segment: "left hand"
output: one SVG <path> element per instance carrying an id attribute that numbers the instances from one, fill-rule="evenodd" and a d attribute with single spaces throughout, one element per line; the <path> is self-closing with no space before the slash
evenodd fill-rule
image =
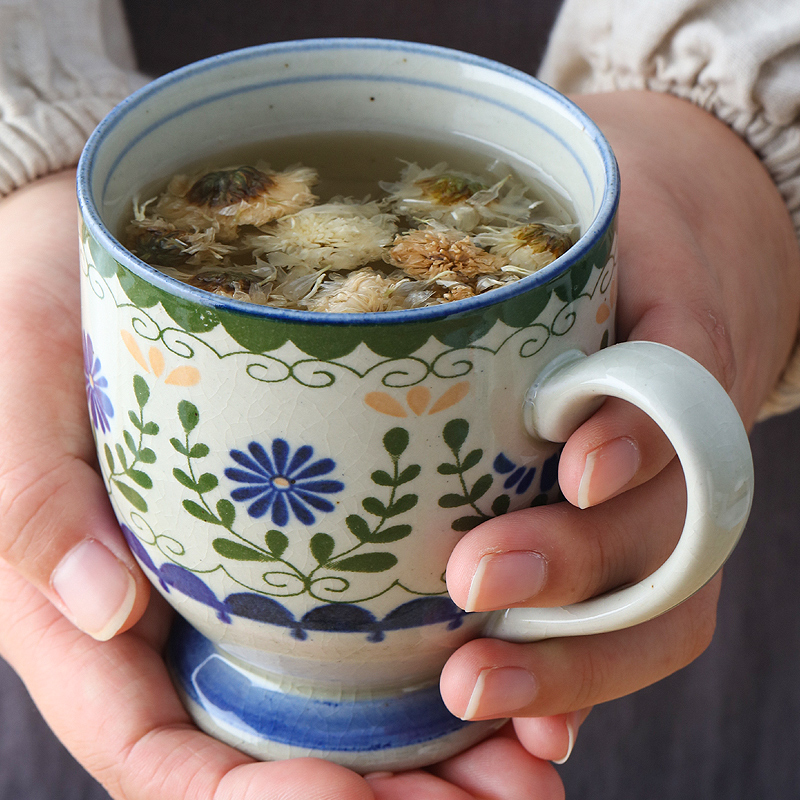
<path id="1" fill-rule="evenodd" d="M 6 424 L 0 443 L 0 654 L 23 679 L 31 696 L 61 742 L 116 800 L 293 800 L 427 800 L 529 800 L 563 800 L 563 788 L 553 766 L 529 754 L 508 730 L 429 770 L 365 778 L 319 758 L 260 763 L 202 733 L 192 724 L 170 681 L 161 656 L 172 615 L 165 601 L 153 591 L 125 545 L 98 469 L 86 405 L 78 296 L 78 242 L 74 174 L 65 172 L 35 181 L 0 201 L 0 266 L 4 291 L 0 298 L 0 413 Z"/>
<path id="2" fill-rule="evenodd" d="M 577 101 L 602 128 L 618 157 L 623 185 L 619 221 L 617 340 L 651 340 L 677 347 L 704 365 L 729 393 L 748 429 L 781 373 L 795 341 L 800 313 L 800 251 L 786 206 L 758 158 L 738 136 L 706 111 L 670 95 L 636 91 L 584 96 Z M 671 552 L 683 525 L 685 489 L 681 469 L 665 436 L 641 411 L 611 398 L 566 442 L 558 479 L 568 502 L 517 512 L 485 522 L 462 539 L 448 562 L 448 588 L 455 601 L 469 610 L 484 611 L 517 606 L 557 606 L 575 603 L 651 574 Z M 520 645 L 485 638 L 468 643 L 451 657 L 442 676 L 442 694 L 453 713 L 478 719 L 513 715 L 520 740 L 539 757 L 561 759 L 569 752 L 579 725 L 591 706 L 638 690 L 687 665 L 705 649 L 714 633 L 720 575 L 695 595 L 663 616 L 627 630 Z"/>

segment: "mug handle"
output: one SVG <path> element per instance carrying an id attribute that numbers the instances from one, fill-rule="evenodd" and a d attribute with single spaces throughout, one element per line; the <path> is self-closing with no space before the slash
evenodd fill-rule
<path id="1" fill-rule="evenodd" d="M 525 427 L 533 437 L 563 443 L 601 405 L 605 396 L 620 397 L 645 411 L 664 431 L 679 457 L 685 476 L 687 492 L 686 518 L 679 542 L 667 560 L 644 580 L 582 602 L 555 608 L 516 608 L 496 613 L 489 621 L 484 635 L 511 641 L 535 641 L 553 637 L 593 634 L 633 626 L 666 612 L 696 592 L 715 575 L 735 547 L 747 521 L 753 497 L 753 462 L 745 428 L 730 398 L 713 376 L 692 358 L 666 345 L 643 341 L 621 343 L 588 356 L 574 349 L 561 354 L 545 367 L 527 393 L 523 406 Z"/>

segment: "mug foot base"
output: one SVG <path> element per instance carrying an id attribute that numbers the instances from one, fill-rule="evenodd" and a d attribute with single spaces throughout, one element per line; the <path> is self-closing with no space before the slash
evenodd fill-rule
<path id="1" fill-rule="evenodd" d="M 196 724 L 208 734 L 262 761 L 311 756 L 326 759 L 361 773 L 415 769 L 441 761 L 477 743 L 502 726 L 505 721 L 465 722 L 452 715 L 442 702 L 437 684 L 391 696 L 368 691 L 342 701 L 331 697 L 319 698 L 293 688 L 288 681 L 275 682 L 235 661 L 180 618 L 172 629 L 166 658 L 174 682 L 183 702 Z"/>

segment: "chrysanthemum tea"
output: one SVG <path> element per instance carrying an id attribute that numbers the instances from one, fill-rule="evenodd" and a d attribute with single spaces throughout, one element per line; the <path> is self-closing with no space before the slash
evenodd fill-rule
<path id="1" fill-rule="evenodd" d="M 138 257 L 172 277 L 217 294 L 264 305 L 325 312 L 375 312 L 429 306 L 472 297 L 521 279 L 553 261 L 571 246 L 575 230 L 566 199 L 528 171 L 484 151 L 469 151 L 452 145 L 383 134 L 343 133 L 294 137 L 227 154 L 218 166 L 194 165 L 174 176 L 151 197 L 137 199 L 123 238 L 127 247 Z"/>

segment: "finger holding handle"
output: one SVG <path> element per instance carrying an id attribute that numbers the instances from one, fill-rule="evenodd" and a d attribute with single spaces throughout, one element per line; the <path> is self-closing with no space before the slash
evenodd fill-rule
<path id="1" fill-rule="evenodd" d="M 526 427 L 531 435 L 550 441 L 563 442 L 594 412 L 606 396 L 618 397 L 642 409 L 660 426 L 674 447 L 683 468 L 687 491 L 686 517 L 680 540 L 667 560 L 647 578 L 635 584 L 572 605 L 554 608 L 516 608 L 495 614 L 485 631 L 486 635 L 512 641 L 533 641 L 554 637 L 593 634 L 630 627 L 668 611 L 696 592 L 717 573 L 736 545 L 746 523 L 753 499 L 753 467 L 747 434 L 732 401 L 714 377 L 692 358 L 670 347 L 653 342 L 638 341 L 619 344 L 589 356 L 573 349 L 560 355 L 544 369 L 526 395 L 523 411 Z"/>

